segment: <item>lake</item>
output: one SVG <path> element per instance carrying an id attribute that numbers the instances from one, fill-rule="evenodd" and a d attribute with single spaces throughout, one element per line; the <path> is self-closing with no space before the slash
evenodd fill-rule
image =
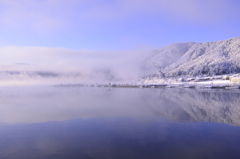
<path id="1" fill-rule="evenodd" d="M 34 158 L 38 159 L 60 159 L 64 158 L 71 159 L 158 159 L 227 159 L 240 159 L 240 90 L 229 90 L 165 88 L 150 88 L 146 89 L 136 88 L 80 87 L 62 87 L 40 86 L 32 87 L 0 87 L 0 159 L 30 159 Z"/>

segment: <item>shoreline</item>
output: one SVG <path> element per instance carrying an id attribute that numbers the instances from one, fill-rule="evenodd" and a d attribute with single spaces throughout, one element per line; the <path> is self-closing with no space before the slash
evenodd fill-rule
<path id="1" fill-rule="evenodd" d="M 240 83 L 224 82 L 220 81 L 222 82 L 217 81 L 219 82 L 196 82 L 194 83 L 188 82 L 164 84 L 153 84 L 155 83 L 149 84 L 141 84 L 125 83 L 117 84 L 113 83 L 105 84 L 95 84 L 97 85 L 91 84 L 68 84 L 54 85 L 57 87 L 110 87 L 129 88 L 187 88 L 191 89 L 189 88 L 212 89 L 239 89 L 240 91 Z"/>
<path id="2" fill-rule="evenodd" d="M 184 88 L 194 88 L 215 89 L 240 89 L 240 74 L 229 74 L 231 75 L 226 75 L 214 76 L 210 77 L 210 76 L 189 77 L 171 78 L 165 78 L 157 79 L 159 78 L 147 79 L 142 79 L 137 82 L 136 81 L 132 82 L 133 81 L 117 82 L 102 83 L 88 84 L 79 83 L 75 84 L 62 84 L 56 85 L 54 86 L 63 87 L 113 87 L 134 88 Z"/>

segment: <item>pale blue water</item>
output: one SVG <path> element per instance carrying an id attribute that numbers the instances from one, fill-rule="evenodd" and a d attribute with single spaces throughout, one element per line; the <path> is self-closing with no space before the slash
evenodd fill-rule
<path id="1" fill-rule="evenodd" d="M 2 87 L 0 94 L 0 158 L 9 159 L 55 158 L 59 159 L 63 158 L 72 159 L 76 158 L 85 159 L 157 159 L 161 158 L 166 159 L 214 159 L 240 159 L 240 90 L 207 90 L 185 89 L 166 89 L 162 88 L 154 89 L 116 88 L 52 87 Z"/>

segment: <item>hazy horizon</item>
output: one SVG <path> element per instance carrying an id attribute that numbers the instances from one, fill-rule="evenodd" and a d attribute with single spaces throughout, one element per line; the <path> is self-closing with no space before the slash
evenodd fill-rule
<path id="1" fill-rule="evenodd" d="M 1 28 L 0 47 L 0 77 L 1 85 L 44 84 L 86 82 L 107 82 L 111 80 L 131 79 L 139 77 L 139 61 L 153 50 L 175 43 L 188 42 L 206 42 L 223 40 L 240 36 L 239 28 L 240 24 L 238 20 L 240 13 L 238 7 L 240 2 L 236 0 L 211 0 L 207 1 L 203 0 L 172 0 L 168 1 L 162 0 L 133 0 L 129 1 L 123 0 L 115 0 L 111 1 L 105 0 L 96 1 L 82 0 L 72 0 L 68 1 L 48 0 L 43 1 L 29 0 L 18 1 L 16 0 L 0 0 L 0 24 Z"/>

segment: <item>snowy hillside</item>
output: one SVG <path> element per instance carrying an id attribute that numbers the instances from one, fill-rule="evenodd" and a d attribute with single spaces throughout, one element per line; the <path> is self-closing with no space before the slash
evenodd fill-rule
<path id="1" fill-rule="evenodd" d="M 189 76 L 212 75 L 216 75 L 236 73 L 240 73 L 240 37 L 229 39 L 228 40 L 212 42 L 202 43 L 192 43 L 194 42 L 186 43 L 181 43 L 173 44 L 163 48 L 154 51 L 142 62 L 143 77 L 159 77 L 161 78 L 166 77 Z"/>

